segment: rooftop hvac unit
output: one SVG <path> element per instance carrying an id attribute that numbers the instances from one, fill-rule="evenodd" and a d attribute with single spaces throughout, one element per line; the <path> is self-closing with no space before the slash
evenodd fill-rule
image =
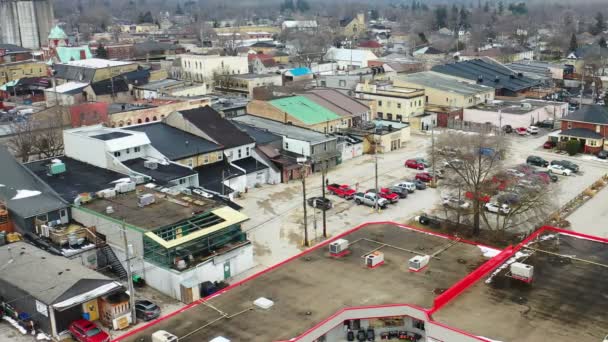
<path id="1" fill-rule="evenodd" d="M 533 273 L 534 267 L 531 265 L 526 264 L 517 262 L 515 262 L 510 265 L 510 270 L 513 278 L 514 278 L 527 282 L 531 282 L 533 278 Z"/>
<path id="2" fill-rule="evenodd" d="M 50 175 L 55 175 L 60 174 L 66 172 L 66 165 L 58 159 L 54 159 L 51 163 L 47 165 L 47 174 Z"/>
<path id="3" fill-rule="evenodd" d="M 333 242 L 329 244 L 329 251 L 331 256 L 342 256 L 346 254 L 348 254 L 349 241 L 344 239 L 338 239 Z"/>
<path id="4" fill-rule="evenodd" d="M 97 195 L 102 198 L 111 198 L 115 197 L 117 192 L 116 189 L 105 189 L 98 192 Z"/>
<path id="5" fill-rule="evenodd" d="M 428 264 L 430 260 L 430 256 L 428 255 L 421 256 L 417 255 L 410 259 L 409 258 L 408 266 L 409 270 L 413 272 L 417 272 L 420 271 L 425 268 Z"/>
<path id="6" fill-rule="evenodd" d="M 158 163 L 154 161 L 151 161 L 148 160 L 144 161 L 144 167 L 149 169 L 153 170 L 157 169 L 158 165 Z"/>
<path id="7" fill-rule="evenodd" d="M 382 252 L 376 251 L 374 252 L 369 254 L 365 256 L 364 261 L 365 259 L 365 265 L 369 268 L 373 268 L 378 267 L 384 263 L 384 255 Z"/>
<path id="8" fill-rule="evenodd" d="M 149 205 L 155 202 L 155 198 L 154 194 L 144 194 L 139 196 L 138 197 L 138 206 L 140 207 L 144 207 Z"/>
<path id="9" fill-rule="evenodd" d="M 141 175 L 135 175 L 137 176 L 132 176 L 130 177 L 131 181 L 135 183 L 136 184 L 141 184 L 145 182 L 145 177 Z"/>
<path id="10" fill-rule="evenodd" d="M 177 342 L 178 338 L 174 335 L 166 331 L 162 330 L 158 330 L 152 334 L 152 342 Z"/>
<path id="11" fill-rule="evenodd" d="M 105 210 L 106 214 L 110 214 L 114 213 L 114 210 L 112 206 L 107 206 Z"/>
<path id="12" fill-rule="evenodd" d="M 257 307 L 266 310 L 270 308 L 274 305 L 274 302 L 264 297 L 261 297 L 257 299 L 252 303 Z"/>
<path id="13" fill-rule="evenodd" d="M 136 186 L 137 185 L 133 182 L 120 182 L 122 183 L 117 183 L 115 186 L 115 190 L 119 193 L 124 193 L 135 190 Z"/>

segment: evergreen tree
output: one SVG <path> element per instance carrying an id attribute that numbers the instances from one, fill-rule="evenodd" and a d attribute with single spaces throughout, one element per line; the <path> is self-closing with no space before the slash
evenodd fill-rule
<path id="1" fill-rule="evenodd" d="M 601 48 L 608 48 L 608 45 L 606 39 L 603 37 L 601 37 L 598 43 Z"/>
<path id="2" fill-rule="evenodd" d="M 597 35 L 601 33 L 606 30 L 606 25 L 604 17 L 602 13 L 598 12 L 595 17 L 596 22 L 592 29 L 592 33 Z"/>
<path id="3" fill-rule="evenodd" d="M 570 41 L 569 50 L 571 52 L 577 49 L 578 47 L 577 39 L 575 33 L 572 33 Z"/>
<path id="4" fill-rule="evenodd" d="M 459 16 L 460 26 L 462 26 L 466 28 L 469 28 L 470 26 L 469 18 L 469 14 L 467 10 L 466 10 L 463 5 L 460 10 Z"/>
<path id="5" fill-rule="evenodd" d="M 108 53 L 106 48 L 101 44 L 100 44 L 97 49 L 96 52 L 96 57 L 102 59 L 107 59 L 108 57 Z"/>
<path id="6" fill-rule="evenodd" d="M 379 18 L 379 13 L 377 9 L 372 9 L 370 12 L 370 19 L 373 20 L 378 20 Z"/>
<path id="7" fill-rule="evenodd" d="M 421 33 L 418 33 L 419 39 L 420 37 L 421 42 L 425 44 L 428 43 L 428 39 L 427 39 L 425 34 L 423 32 L 419 32 Z"/>
<path id="8" fill-rule="evenodd" d="M 498 4 L 498 14 L 501 15 L 503 14 L 504 10 L 504 5 L 502 1 L 499 1 Z"/>
<path id="9" fill-rule="evenodd" d="M 435 10 L 435 17 L 437 28 L 440 28 L 445 27 L 448 25 L 447 20 L 448 19 L 447 10 L 445 6 L 438 6 Z"/>
<path id="10" fill-rule="evenodd" d="M 489 3 L 487 0 L 484 5 L 483 10 L 485 13 L 489 13 L 490 9 Z"/>
<path id="11" fill-rule="evenodd" d="M 180 4 L 178 2 L 177 7 L 175 13 L 177 15 L 183 15 L 184 13 L 184 12 Z"/>

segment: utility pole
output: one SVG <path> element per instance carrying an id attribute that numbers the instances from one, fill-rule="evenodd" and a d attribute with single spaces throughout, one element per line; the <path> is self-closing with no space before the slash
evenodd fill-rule
<path id="1" fill-rule="evenodd" d="M 434 124 L 431 128 L 431 161 L 433 174 L 431 182 L 431 188 L 435 188 L 437 184 L 437 171 L 435 161 L 435 155 L 434 134 Z"/>
<path id="2" fill-rule="evenodd" d="M 378 205 L 379 196 L 378 175 L 378 157 L 379 141 L 375 139 L 374 150 L 374 154 L 375 174 L 375 199 L 374 210 L 377 212 L 379 208 Z"/>
<path id="3" fill-rule="evenodd" d="M 322 190 L 322 195 L 323 201 L 324 203 L 326 199 L 325 196 L 325 187 L 326 177 L 327 161 L 326 159 L 323 163 L 322 174 L 322 182 L 321 186 Z M 323 228 L 323 238 L 327 238 L 326 214 L 326 210 L 322 210 Z"/>
<path id="4" fill-rule="evenodd" d="M 137 320 L 136 316 L 135 303 L 135 294 L 134 290 L 132 273 L 131 268 L 131 260 L 129 251 L 129 247 L 124 219 L 123 218 L 121 228 L 123 237 L 124 247 L 126 258 L 127 278 L 128 285 L 130 306 L 133 325 Z"/>
<path id="5" fill-rule="evenodd" d="M 298 161 L 302 167 L 301 172 L 303 200 L 303 202 L 304 236 L 303 247 L 309 247 L 310 245 L 308 237 L 307 222 L 307 214 L 306 191 L 306 185 L 305 181 L 306 175 L 306 157 L 298 158 Z"/>

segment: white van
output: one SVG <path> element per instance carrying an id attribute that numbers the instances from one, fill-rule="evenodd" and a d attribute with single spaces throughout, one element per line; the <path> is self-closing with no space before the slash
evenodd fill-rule
<path id="1" fill-rule="evenodd" d="M 394 185 L 394 186 L 402 188 L 408 191 L 408 193 L 413 193 L 416 189 L 416 185 L 412 182 L 404 181 Z"/>

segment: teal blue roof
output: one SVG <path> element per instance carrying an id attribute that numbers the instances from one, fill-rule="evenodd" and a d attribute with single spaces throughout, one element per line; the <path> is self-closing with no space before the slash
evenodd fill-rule
<path id="1" fill-rule="evenodd" d="M 84 50 L 86 59 L 93 58 L 92 54 L 88 46 L 81 46 L 77 47 L 57 47 L 57 56 L 61 63 L 66 63 L 72 61 L 76 61 L 81 60 L 81 51 Z"/>
<path id="2" fill-rule="evenodd" d="M 68 37 L 66 33 L 58 26 L 56 24 L 51 30 L 49 34 L 48 39 L 67 39 Z"/>

